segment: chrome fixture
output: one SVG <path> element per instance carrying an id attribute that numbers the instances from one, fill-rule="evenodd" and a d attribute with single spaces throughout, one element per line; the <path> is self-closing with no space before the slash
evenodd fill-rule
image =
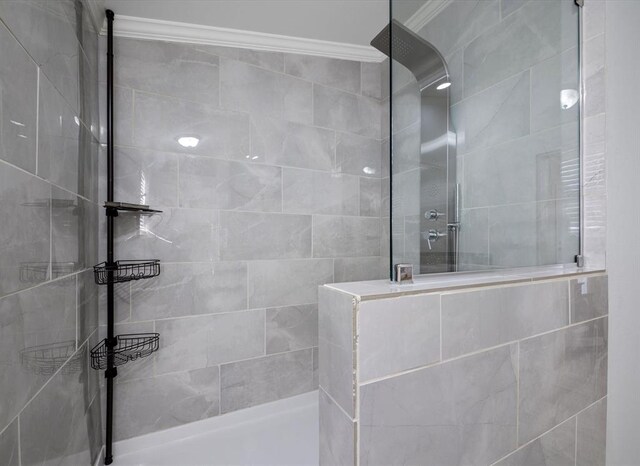
<path id="1" fill-rule="evenodd" d="M 445 214 L 441 212 L 436 209 L 432 209 L 431 211 L 425 212 L 424 217 L 429 220 L 435 221 L 437 220 Z"/>
<path id="2" fill-rule="evenodd" d="M 413 264 L 396 264 L 394 267 L 394 277 L 393 282 L 400 284 L 409 284 L 413 283 Z"/>
<path id="3" fill-rule="evenodd" d="M 409 29 L 398 21 L 394 19 L 371 41 L 371 45 L 389 57 L 403 65 L 411 71 L 416 78 L 421 91 L 436 83 L 440 83 L 438 87 L 439 90 L 447 88 L 446 82 L 450 84 L 448 68 L 445 60 L 439 51 L 430 43 Z"/>
<path id="4" fill-rule="evenodd" d="M 429 250 L 432 250 L 432 242 L 437 242 L 440 238 L 445 237 L 446 237 L 448 233 L 444 233 L 436 229 L 430 229 L 429 231 L 422 234 L 423 238 L 427 241 Z"/>

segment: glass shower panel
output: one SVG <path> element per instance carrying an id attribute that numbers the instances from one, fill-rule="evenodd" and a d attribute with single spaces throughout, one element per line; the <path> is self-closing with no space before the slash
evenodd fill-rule
<path id="1" fill-rule="evenodd" d="M 580 119 L 579 76 L 579 7 L 571 0 L 532 0 L 528 1 L 482 0 L 418 1 L 392 0 L 391 40 L 386 52 L 374 39 L 373 45 L 391 56 L 391 234 L 392 264 L 411 263 L 415 273 L 480 270 L 496 268 L 572 263 L 579 252 L 580 212 L 579 123 Z M 414 63 L 424 48 L 433 48 L 442 61 L 445 77 L 425 79 L 424 69 L 439 68 L 435 58 L 423 66 Z"/>

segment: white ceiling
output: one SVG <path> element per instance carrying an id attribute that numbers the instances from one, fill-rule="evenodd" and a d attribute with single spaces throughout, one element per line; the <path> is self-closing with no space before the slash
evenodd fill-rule
<path id="1" fill-rule="evenodd" d="M 145 18 L 251 31 L 360 45 L 368 45 L 371 40 L 388 22 L 389 12 L 388 0 L 105 0 L 106 7 L 111 9 L 117 14 Z M 394 5 L 394 17 L 403 20 L 407 18 L 428 0 L 395 0 Z"/>

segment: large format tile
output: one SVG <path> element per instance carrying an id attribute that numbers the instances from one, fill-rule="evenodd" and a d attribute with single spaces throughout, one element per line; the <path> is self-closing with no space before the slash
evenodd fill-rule
<path id="1" fill-rule="evenodd" d="M 179 205 L 183 207 L 216 209 L 279 212 L 282 204 L 281 185 L 281 169 L 277 167 L 265 166 L 220 160 L 203 157 L 182 157 L 180 161 L 179 178 Z"/>
<path id="2" fill-rule="evenodd" d="M 584 277 L 575 279 L 570 281 L 571 305 L 571 323 L 579 322 L 596 318 L 608 314 L 608 277 L 606 276 Z"/>
<path id="3" fill-rule="evenodd" d="M 354 217 L 318 215 L 313 217 L 313 251 L 314 257 L 343 257 L 376 256 L 380 255 L 380 238 L 381 232 L 380 219 L 371 217 Z"/>
<path id="4" fill-rule="evenodd" d="M 583 58 L 584 60 L 584 91 L 587 96 L 584 103 L 584 113 L 586 117 L 597 115 L 606 111 L 605 80 L 606 73 L 605 68 L 605 36 L 603 34 L 585 42 Z"/>
<path id="5" fill-rule="evenodd" d="M 322 466 L 353 466 L 356 462 L 355 450 L 356 440 L 356 424 L 350 419 L 345 414 L 321 388 L 319 391 L 319 418 L 320 440 L 320 451 L 319 464 Z"/>
<path id="6" fill-rule="evenodd" d="M 85 203 L 82 199 L 75 195 L 53 186 L 51 190 L 51 257 L 52 265 L 51 274 L 53 278 L 69 274 L 85 268 L 87 264 L 85 256 L 86 250 L 90 245 L 86 244 L 91 238 L 88 234 L 96 224 L 91 225 L 91 208 L 89 203 Z"/>
<path id="7" fill-rule="evenodd" d="M 464 49 L 464 79 L 465 95 L 469 96 L 509 77 L 521 72 L 542 61 L 577 45 L 578 35 L 577 25 L 578 21 L 578 9 L 570 2 L 558 2 L 554 0 L 540 0 L 527 3 L 515 13 L 509 16 L 492 28 L 487 30 Z"/>
<path id="8" fill-rule="evenodd" d="M 355 303 L 352 296 L 322 286 L 319 291 L 319 309 L 318 313 L 319 327 L 319 386 L 336 401 L 349 416 L 355 417 L 354 387 L 356 383 L 354 373 L 355 362 L 354 333 L 354 321 Z"/>
<path id="9" fill-rule="evenodd" d="M 243 158 L 250 153 L 250 141 L 249 117 L 245 114 L 220 110 L 214 106 L 204 103 L 143 93 L 135 91 L 134 118 L 134 133 L 133 142 L 136 146 L 170 152 L 179 152 L 220 158 L 235 159 Z M 176 141 L 183 136 L 194 136 L 200 139 L 198 145 L 193 148 L 184 148 Z"/>
<path id="10" fill-rule="evenodd" d="M 204 209 L 191 209 L 167 208 L 153 203 L 151 207 L 162 209 L 162 213 L 150 216 L 128 215 L 121 215 L 115 225 L 116 245 L 120 257 L 127 258 L 157 258 L 167 262 L 203 262 L 219 260 L 219 231 L 218 212 Z"/>
<path id="11" fill-rule="evenodd" d="M 334 165 L 335 135 L 333 131 L 278 119 L 251 115 L 251 161 L 283 166 L 288 166 L 320 170 L 331 171 Z"/>
<path id="12" fill-rule="evenodd" d="M 95 434 L 92 430 L 100 425 L 100 410 L 90 409 L 89 401 L 84 395 L 87 383 L 86 346 L 82 346 L 75 355 L 79 360 L 72 359 L 61 369 L 26 407 L 20 416 L 21 461 L 22 465 L 63 464 L 93 464 L 98 452 L 93 449 L 102 447 L 91 440 Z"/>
<path id="13" fill-rule="evenodd" d="M 273 71 L 280 72 L 284 72 L 284 63 L 285 57 L 284 53 L 247 49 L 238 49 L 238 60 L 263 68 Z"/>
<path id="14" fill-rule="evenodd" d="M 219 79 L 219 60 L 217 56 L 207 52 L 205 48 L 200 48 L 194 45 L 150 40 L 141 40 L 122 38 L 116 38 L 114 45 L 114 53 L 117 57 L 114 79 L 119 85 L 152 93 L 178 97 L 196 102 L 218 105 Z"/>
<path id="15" fill-rule="evenodd" d="M 585 408 L 605 395 L 607 390 L 607 318 L 601 319 L 526 340 L 520 343 L 520 362 L 519 443 L 523 444 Z"/>
<path id="16" fill-rule="evenodd" d="M 74 28 L 69 21 L 66 8 L 74 9 L 73 3 L 69 1 L 52 2 L 45 0 L 24 1 L 14 0 L 0 2 L 0 16 L 22 45 L 41 68 L 46 76 L 60 92 L 75 111 L 79 108 L 78 96 L 79 92 L 79 56 L 81 52 Z"/>
<path id="17" fill-rule="evenodd" d="M 348 174 L 371 177 L 378 177 L 382 176 L 382 146 L 379 140 L 367 138 L 347 133 L 337 133 L 336 140 L 336 171 Z"/>
<path id="18" fill-rule="evenodd" d="M 134 94 L 134 90 L 114 85 L 114 126 L 113 131 L 115 143 L 118 144 L 128 146 L 133 144 L 133 116 Z M 99 139 L 101 143 L 106 144 L 107 138 L 106 84 L 101 84 L 99 90 Z M 104 53 L 106 57 L 106 49 Z"/>
<path id="19" fill-rule="evenodd" d="M 380 114 L 382 107 L 378 101 L 365 97 L 318 85 L 314 85 L 313 94 L 313 118 L 314 124 L 322 127 L 345 131 L 372 138 L 380 138 L 381 134 L 380 127 Z"/>
<path id="20" fill-rule="evenodd" d="M 99 292 L 98 285 L 95 284 L 93 270 L 89 269 L 82 272 L 77 275 L 77 298 L 76 296 L 78 344 L 81 345 L 91 336 L 98 327 L 99 323 Z"/>
<path id="21" fill-rule="evenodd" d="M 313 56 L 292 54 L 285 54 L 285 73 L 317 83 L 354 93 L 359 93 L 361 87 L 360 66 L 360 62 Z"/>
<path id="22" fill-rule="evenodd" d="M 261 358 L 222 365 L 220 369 L 221 403 L 221 413 L 224 413 L 300 394 L 312 390 L 312 348 L 268 356 Z"/>
<path id="23" fill-rule="evenodd" d="M 576 438 L 576 422 L 574 418 L 556 427 L 537 439 L 521 448 L 494 465 L 497 466 L 575 466 L 576 462 L 575 458 Z M 581 465 L 584 463 L 577 463 Z"/>
<path id="24" fill-rule="evenodd" d="M 549 148 L 555 144 L 544 141 L 538 136 L 530 136 L 464 155 L 464 166 L 463 191 L 464 205 L 468 208 L 492 206 L 568 198 L 577 199 L 579 186 L 578 153 L 574 150 L 563 151 L 559 148 Z M 560 146 L 562 142 L 558 133 L 555 145 Z"/>
<path id="25" fill-rule="evenodd" d="M 361 62 L 361 94 L 381 100 L 389 95 L 389 73 L 388 60 L 381 63 L 369 62 Z"/>
<path id="26" fill-rule="evenodd" d="M 0 435 L 0 463 L 6 466 L 19 466 L 19 440 L 18 419 L 16 418 Z"/>
<path id="27" fill-rule="evenodd" d="M 287 306 L 291 305 L 316 303 L 318 299 L 318 286 L 333 282 L 333 261 L 329 259 L 299 259 L 293 260 L 254 261 L 248 262 L 248 296 L 250 308 Z"/>
<path id="28" fill-rule="evenodd" d="M 577 464 L 581 466 L 604 466 L 606 463 L 606 441 L 607 419 L 607 398 L 604 398 L 582 412 L 577 417 Z"/>
<path id="29" fill-rule="evenodd" d="M 517 376 L 516 345 L 511 345 L 370 384 L 361 387 L 360 434 L 360 464 L 365 465 L 415 464 L 460 465 L 486 465 L 498 460 L 513 449 L 516 441 Z"/>
<path id="30" fill-rule="evenodd" d="M 276 214 L 270 213 L 231 212 L 222 211 L 220 215 L 220 252 L 223 260 L 247 260 L 301 258 L 311 257 L 311 227 L 312 221 L 311 216 L 305 215 Z"/>
<path id="31" fill-rule="evenodd" d="M 459 267 L 463 270 L 470 270 L 474 267 L 480 265 L 486 267 L 489 262 L 489 251 L 488 208 L 479 208 L 475 209 L 462 209 L 461 214 L 461 223 L 466 227 L 460 229 L 459 238 L 458 254 L 459 258 Z"/>
<path id="32" fill-rule="evenodd" d="M 116 395 L 117 399 L 115 406 L 116 440 L 124 439 L 219 415 L 219 367 L 215 366 L 207 368 L 165 375 L 118 384 Z"/>
<path id="33" fill-rule="evenodd" d="M 366 301 L 360 304 L 358 312 L 358 343 L 359 359 L 358 374 L 360 382 L 397 373 L 436 362 L 440 360 L 440 295 L 429 295 L 409 296 L 393 299 Z"/>
<path id="34" fill-rule="evenodd" d="M 114 149 L 114 157 L 117 161 L 114 165 L 114 198 L 121 202 L 126 202 L 149 205 L 155 208 L 162 206 L 173 207 L 178 205 L 178 156 L 175 154 L 131 147 L 117 146 Z M 100 190 L 100 196 L 104 196 L 106 192 L 106 170 L 101 172 L 101 182 L 103 189 Z"/>
<path id="35" fill-rule="evenodd" d="M 304 305 L 290 306 L 266 309 L 266 350 L 267 354 L 277 353 L 302 349 L 318 346 L 318 308 L 317 304 L 308 304 Z"/>
<path id="36" fill-rule="evenodd" d="M 43 75 L 40 80 L 38 146 L 38 175 L 72 192 L 79 193 L 79 162 L 84 156 L 80 142 L 80 124 L 76 114 L 59 93 Z"/>
<path id="37" fill-rule="evenodd" d="M 462 292 L 442 295 L 442 352 L 445 359 L 542 333 L 568 325 L 568 315 L 569 301 L 566 281 L 555 281 L 537 284 L 490 288 L 483 290 Z"/>
<path id="38" fill-rule="evenodd" d="M 531 69 L 531 126 L 532 132 L 554 127 L 567 123 L 578 121 L 580 106 L 575 103 L 571 108 L 564 108 L 560 98 L 562 90 L 573 90 L 577 92 L 580 87 L 579 81 L 580 77 L 578 64 L 579 56 L 577 48 L 573 48 L 538 64 Z"/>
<path id="39" fill-rule="evenodd" d="M 48 267 L 50 252 L 50 186 L 42 180 L 0 162 L 0 198 L 4 199 L 0 206 L 0 218 L 7 219 L 0 230 L 0 295 L 8 293 L 33 286 L 49 278 Z"/>
<path id="40" fill-rule="evenodd" d="M 380 256 L 372 257 L 338 258 L 334 259 L 334 283 L 358 281 L 375 280 L 385 278 L 387 271 L 381 265 Z"/>
<path id="41" fill-rule="evenodd" d="M 337 173 L 323 172 L 290 168 L 284 168 L 283 173 L 283 211 L 289 213 L 300 213 L 346 215 L 357 215 L 359 210 L 359 179 L 354 176 Z"/>
<path id="42" fill-rule="evenodd" d="M 578 252 L 578 241 L 576 225 L 578 220 L 578 198 L 555 201 L 549 201 L 491 207 L 489 211 L 489 237 L 490 265 L 511 267 L 573 263 Z"/>
<path id="43" fill-rule="evenodd" d="M 161 348 L 158 352 L 155 361 L 157 374 L 204 368 L 227 362 L 246 359 L 264 355 L 265 348 L 264 335 L 265 322 L 264 310 L 252 310 L 254 311 L 237 312 L 215 315 L 189 317 L 156 321 L 156 331 L 162 335 Z"/>
<path id="44" fill-rule="evenodd" d="M 530 124 L 530 82 L 529 71 L 507 79 L 485 91 L 462 101 L 451 108 L 453 124 L 457 132 L 457 149 L 459 154 L 483 148 L 490 147 L 509 140 L 518 138 L 529 134 Z"/>
<path id="45" fill-rule="evenodd" d="M 241 62 L 222 59 L 220 74 L 220 93 L 221 106 L 227 109 L 307 124 L 312 123 L 312 84 L 299 79 L 252 66 Z"/>
<path id="46" fill-rule="evenodd" d="M 204 314 L 231 312 L 246 309 L 247 305 L 246 291 L 247 267 L 245 263 L 237 262 L 218 262 L 210 264 L 196 263 L 168 264 L 162 265 L 162 274 L 153 280 L 143 280 L 132 284 L 132 314 L 135 321 Z"/>
<path id="47" fill-rule="evenodd" d="M 476 37 L 500 21 L 500 0 L 457 0 L 452 2 L 422 29 L 419 34 L 438 48 L 444 56 L 457 49 L 463 47 Z"/>
<path id="48" fill-rule="evenodd" d="M 11 35 L 2 23 L 0 25 L 0 54 L 3 58 L 3 66 L 0 70 L 0 87 L 2 91 L 0 98 L 0 158 L 33 173 L 36 169 L 36 140 L 37 94 L 38 70 L 35 64 L 20 45 Z"/>

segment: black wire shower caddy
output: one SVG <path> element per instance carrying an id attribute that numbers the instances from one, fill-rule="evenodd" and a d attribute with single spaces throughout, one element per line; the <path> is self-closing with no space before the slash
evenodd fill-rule
<path id="1" fill-rule="evenodd" d="M 105 454 L 104 462 L 107 466 L 113 462 L 112 442 L 113 438 L 113 403 L 114 379 L 117 375 L 116 367 L 137 359 L 147 357 L 159 349 L 160 334 L 156 333 L 127 334 L 115 335 L 114 326 L 114 296 L 115 284 L 137 280 L 152 278 L 160 275 L 160 263 L 159 259 L 133 260 L 114 260 L 114 219 L 124 212 L 142 215 L 151 215 L 162 211 L 152 209 L 148 206 L 114 201 L 114 127 L 113 32 L 114 12 L 106 9 L 107 25 L 107 186 L 107 200 L 104 205 L 107 218 L 107 260 L 94 266 L 94 278 L 97 285 L 107 285 L 107 336 L 90 350 L 91 368 L 105 371 L 106 385 L 106 409 Z"/>

